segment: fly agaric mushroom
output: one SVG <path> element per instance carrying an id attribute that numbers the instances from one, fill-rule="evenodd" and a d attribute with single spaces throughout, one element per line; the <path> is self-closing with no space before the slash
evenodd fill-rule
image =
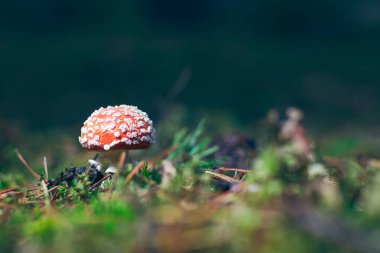
<path id="1" fill-rule="evenodd" d="M 146 149 L 152 144 L 154 143 L 155 136 L 155 132 L 152 121 L 149 119 L 147 114 L 134 106 L 121 105 L 119 106 L 109 106 L 106 108 L 101 107 L 101 108 L 93 112 L 89 118 L 85 121 L 83 126 L 81 129 L 81 136 L 79 137 L 79 141 L 84 148 L 91 151 L 126 150 Z"/>

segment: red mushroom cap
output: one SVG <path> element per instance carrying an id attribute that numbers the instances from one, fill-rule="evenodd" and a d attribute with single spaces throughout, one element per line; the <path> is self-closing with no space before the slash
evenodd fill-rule
<path id="1" fill-rule="evenodd" d="M 153 126 L 153 122 L 149 119 L 147 114 L 134 106 L 121 105 L 119 106 L 109 106 L 106 108 L 101 107 L 101 108 L 93 112 L 89 118 L 85 121 L 81 131 L 81 136 L 79 137 L 79 141 L 85 149 L 95 151 L 103 151 L 123 149 L 128 150 L 145 149 L 154 143 L 155 135 L 155 130 Z"/>

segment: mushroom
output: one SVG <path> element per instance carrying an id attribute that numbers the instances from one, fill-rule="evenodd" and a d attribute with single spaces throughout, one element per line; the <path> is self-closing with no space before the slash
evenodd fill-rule
<path id="1" fill-rule="evenodd" d="M 111 175 L 111 176 L 117 173 L 118 169 L 113 166 L 109 166 L 105 172 L 107 175 Z"/>
<path id="2" fill-rule="evenodd" d="M 81 136 L 79 137 L 79 141 L 84 148 L 91 151 L 125 150 L 130 150 L 145 149 L 151 146 L 155 140 L 155 130 L 153 126 L 153 122 L 149 119 L 147 114 L 134 106 L 121 105 L 119 106 L 109 106 L 105 108 L 102 107 L 92 113 L 90 117 L 85 121 L 83 126 L 81 129 Z"/>
<path id="3" fill-rule="evenodd" d="M 93 168 L 97 170 L 97 171 L 101 171 L 101 167 L 102 168 L 100 163 L 97 161 L 93 159 L 89 159 L 88 161 L 88 165 L 87 168 L 89 169 Z"/>

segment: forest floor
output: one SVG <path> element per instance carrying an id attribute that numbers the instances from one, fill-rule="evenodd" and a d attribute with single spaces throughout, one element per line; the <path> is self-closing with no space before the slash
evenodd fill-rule
<path id="1" fill-rule="evenodd" d="M 282 118 L 274 110 L 256 127 L 249 130 L 215 131 L 215 126 L 222 128 L 227 125 L 214 120 L 199 121 L 194 127 L 183 128 L 177 115 L 165 118 L 158 125 L 158 142 L 151 150 L 126 153 L 118 151 L 96 154 L 80 149 L 76 138 L 66 132 L 28 133 L 9 128 L 2 129 L 8 138 L 3 140 L 0 162 L 0 252 L 7 252 L 249 252 L 380 252 L 380 159 L 376 155 L 380 149 L 378 142 L 367 133 L 351 135 L 345 134 L 311 136 L 302 124 L 302 112 L 291 107 Z M 14 143 L 24 143 L 15 148 Z M 95 167 L 99 165 L 103 168 L 99 171 Z"/>

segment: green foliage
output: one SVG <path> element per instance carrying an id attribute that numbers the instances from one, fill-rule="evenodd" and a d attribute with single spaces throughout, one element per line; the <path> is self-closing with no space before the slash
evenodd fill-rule
<path id="1" fill-rule="evenodd" d="M 205 121 L 203 119 L 197 126 L 194 131 L 188 133 L 188 129 L 184 128 L 175 134 L 172 145 L 177 147 L 168 157 L 168 159 L 175 160 L 179 160 L 183 162 L 191 161 L 197 163 L 198 167 L 206 168 L 215 163 L 215 161 L 209 161 L 202 159 L 217 151 L 218 147 L 214 146 L 209 148 L 208 146 L 210 139 L 206 137 L 200 138 L 204 129 L 205 125 Z"/>
<path id="2" fill-rule="evenodd" d="M 2 189 L 14 186 L 19 186 L 24 184 L 25 180 L 22 174 L 1 174 L 0 172 L 0 189 Z"/>

